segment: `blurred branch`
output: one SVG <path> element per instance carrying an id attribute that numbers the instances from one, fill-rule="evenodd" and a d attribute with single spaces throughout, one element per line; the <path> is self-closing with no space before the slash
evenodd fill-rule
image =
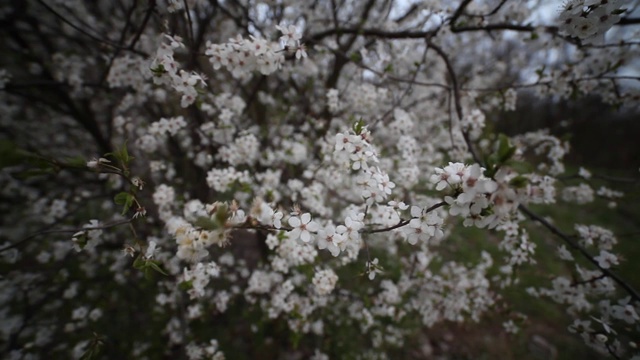
<path id="1" fill-rule="evenodd" d="M 67 229 L 60 229 L 46 230 L 35 233 L 29 236 L 10 245 L 0 248 L 0 253 L 5 251 L 19 246 L 22 244 L 39 236 L 50 234 L 59 233 L 75 233 L 83 231 L 100 230 L 106 229 L 117 226 L 130 223 L 135 219 L 131 218 L 132 219 L 128 219 L 105 224 L 100 226 L 79 228 Z"/>
<path id="2" fill-rule="evenodd" d="M 452 64 L 448 56 L 444 50 L 429 40 L 427 40 L 427 44 L 436 51 L 445 63 L 452 85 L 454 104 L 459 122 L 464 118 L 461 102 L 458 83 L 456 74 Z M 463 137 L 470 153 L 475 162 L 482 165 L 482 162 L 475 150 L 467 132 L 462 130 Z"/>
<path id="3" fill-rule="evenodd" d="M 455 22 L 462 16 L 466 7 L 473 0 L 463 0 L 452 16 L 449 21 L 453 28 L 455 26 Z"/>
<path id="4" fill-rule="evenodd" d="M 640 24 L 640 18 L 630 18 L 624 17 L 626 18 L 622 18 L 617 24 L 614 25 L 626 26 L 627 25 L 636 25 Z"/>
<path id="5" fill-rule="evenodd" d="M 107 39 L 103 39 L 91 34 L 73 23 L 60 14 L 54 9 L 49 6 L 42 0 L 37 0 L 40 4 L 62 21 L 80 33 L 90 38 L 95 41 L 112 47 L 133 52 L 140 55 L 147 56 L 144 52 L 138 51 L 127 47 L 123 47 Z"/>

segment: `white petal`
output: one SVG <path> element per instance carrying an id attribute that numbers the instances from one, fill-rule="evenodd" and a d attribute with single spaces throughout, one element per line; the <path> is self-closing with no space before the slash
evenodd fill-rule
<path id="1" fill-rule="evenodd" d="M 306 224 L 310 222 L 311 218 L 310 214 L 308 213 L 304 213 L 301 217 L 302 223 Z"/>
<path id="2" fill-rule="evenodd" d="M 297 227 L 300 226 L 301 223 L 299 218 L 297 217 L 290 217 L 288 221 L 289 225 L 293 227 Z"/>

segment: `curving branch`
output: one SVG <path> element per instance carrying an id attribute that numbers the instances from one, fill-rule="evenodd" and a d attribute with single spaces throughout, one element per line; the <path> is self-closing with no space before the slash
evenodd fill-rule
<path id="1" fill-rule="evenodd" d="M 440 47 L 429 40 L 427 40 L 427 44 L 436 51 L 436 52 L 442 59 L 444 61 L 450 78 L 454 102 L 457 116 L 460 122 L 463 118 L 463 111 L 462 109 L 458 83 L 456 74 L 452 64 L 446 52 Z M 463 130 L 462 133 L 466 144 L 475 162 L 482 165 L 482 162 L 475 150 L 467 132 Z"/>

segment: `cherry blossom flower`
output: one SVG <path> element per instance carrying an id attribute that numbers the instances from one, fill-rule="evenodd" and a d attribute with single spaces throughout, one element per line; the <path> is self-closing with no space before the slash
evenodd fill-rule
<path id="1" fill-rule="evenodd" d="M 289 225 L 294 228 L 289 232 L 290 237 L 294 239 L 299 239 L 306 243 L 310 242 L 312 239 L 311 233 L 319 231 L 319 226 L 316 222 L 311 220 L 311 215 L 308 213 L 303 213 L 300 217 L 294 216 L 290 217 L 288 221 Z"/>
<path id="2" fill-rule="evenodd" d="M 336 228 L 333 224 L 329 224 L 324 227 L 318 230 L 317 241 L 317 245 L 320 250 L 326 249 L 329 250 L 334 257 L 339 255 L 340 251 L 340 245 L 344 240 L 343 234 L 336 232 Z"/>

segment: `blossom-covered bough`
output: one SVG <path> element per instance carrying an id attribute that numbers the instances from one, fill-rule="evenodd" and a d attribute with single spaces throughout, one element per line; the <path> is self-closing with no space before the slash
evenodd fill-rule
<path id="1" fill-rule="evenodd" d="M 518 94 L 528 91 L 543 99 L 570 101 L 592 94 L 616 108 L 632 109 L 639 101 L 637 1 L 573 0 L 550 7 L 539 1 L 479 0 L 443 1 L 307 1 L 123 0 L 103 2 L 34 0 L 0 4 L 2 59 L 0 63 L 0 152 L 2 195 L 0 245 L 1 357 L 10 359 L 61 358 L 294 358 L 382 358 L 402 356 L 397 350 L 438 324 L 476 322 L 510 305 L 501 294 L 506 289 L 528 293 L 532 301 L 556 301 L 574 319 L 564 326 L 601 354 L 615 358 L 638 357 L 640 294 L 617 269 L 626 260 L 615 250 L 619 240 L 606 223 L 559 225 L 542 213 L 555 203 L 598 206 L 602 198 L 613 208 L 624 197 L 617 180 L 638 184 L 637 170 L 627 180 L 564 167 L 569 144 L 545 129 L 510 136 L 497 132 L 495 119 L 501 112 L 516 111 Z M 562 269 L 540 287 L 520 287 L 520 270 L 540 266 L 538 248 L 548 249 L 551 243 Z M 453 239 L 460 228 L 475 229 L 473 261 L 457 255 L 460 247 Z M 517 333 L 527 317 L 522 308 L 502 314 L 505 332 Z M 594 189 L 596 177 L 609 186 Z"/>

